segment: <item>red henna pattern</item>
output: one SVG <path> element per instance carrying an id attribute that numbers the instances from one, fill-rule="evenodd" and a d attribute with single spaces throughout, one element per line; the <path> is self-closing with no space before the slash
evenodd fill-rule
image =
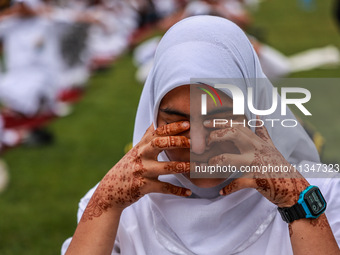
<path id="1" fill-rule="evenodd" d="M 104 212 L 113 206 L 116 205 L 125 207 L 139 199 L 142 195 L 141 188 L 146 185 L 142 177 L 145 171 L 141 157 L 142 156 L 138 151 L 139 147 L 136 146 L 118 163 L 114 166 L 114 171 L 112 170 L 104 177 L 90 201 L 83 215 L 82 220 L 84 221 L 91 220 L 95 217 L 99 217 Z M 132 176 L 128 173 L 132 171 Z"/>
<path id="2" fill-rule="evenodd" d="M 236 133 L 236 132 L 235 128 L 230 128 L 226 129 L 221 129 L 214 131 L 214 133 L 218 139 L 219 138 L 224 137 L 226 134 L 231 133 Z"/>
<path id="3" fill-rule="evenodd" d="M 158 135 L 167 135 L 178 134 L 180 132 L 184 132 L 182 131 L 186 129 L 183 129 L 182 123 L 172 123 L 169 125 L 165 125 L 157 128 L 155 132 Z"/>
<path id="4" fill-rule="evenodd" d="M 190 169 L 190 162 L 180 162 L 176 163 L 169 163 L 169 164 L 165 166 L 165 170 L 167 170 L 171 173 L 175 172 L 176 173 L 182 173 L 186 171 L 189 171 Z"/>
<path id="5" fill-rule="evenodd" d="M 267 173 L 260 176 L 256 175 L 255 178 L 256 189 L 273 203 L 279 206 L 283 206 L 292 205 L 296 203 L 298 199 L 300 192 L 308 186 L 308 182 L 297 173 L 292 172 L 290 173 L 279 172 L 275 173 L 271 172 L 267 172 Z M 271 166 L 290 165 L 276 149 L 276 148 L 266 144 L 259 149 L 255 147 L 254 159 L 250 165 L 253 166 L 259 166 L 259 167 L 271 165 Z"/>
<path id="6" fill-rule="evenodd" d="M 223 195 L 226 195 L 231 193 L 237 189 L 238 185 L 234 180 L 233 182 L 232 182 L 227 186 L 222 189 Z"/>
<path id="7" fill-rule="evenodd" d="M 186 189 L 181 188 L 176 186 L 174 186 L 168 183 L 165 183 L 164 186 L 165 191 L 167 191 L 171 193 L 172 194 L 176 195 L 185 196 Z"/>
<path id="8" fill-rule="evenodd" d="M 108 202 L 106 201 L 96 194 L 94 194 L 89 203 L 83 215 L 81 220 L 85 222 L 88 220 L 92 220 L 94 217 L 98 217 L 104 212 L 108 210 L 108 208 L 110 208 L 113 206 Z"/>
<path id="9" fill-rule="evenodd" d="M 319 217 L 320 218 L 314 219 L 310 219 L 310 223 L 313 227 L 317 227 L 321 229 L 322 231 L 325 228 L 330 228 L 328 221 L 325 215 L 324 214 Z"/>
<path id="10" fill-rule="evenodd" d="M 167 137 L 158 137 L 153 140 L 151 144 L 153 148 L 154 147 L 162 149 L 173 147 L 186 148 L 190 148 L 190 144 L 189 139 L 183 136 L 171 136 Z"/>

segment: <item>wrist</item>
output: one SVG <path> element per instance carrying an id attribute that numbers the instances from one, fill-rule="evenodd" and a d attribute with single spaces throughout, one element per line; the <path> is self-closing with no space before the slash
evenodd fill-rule
<path id="1" fill-rule="evenodd" d="M 282 207 L 278 207 L 278 210 L 282 218 L 285 222 L 290 223 L 296 220 L 301 219 L 317 219 L 326 209 L 327 204 L 321 192 L 317 186 L 310 185 L 304 190 L 300 193 L 298 201 L 292 206 Z"/>
<path id="2" fill-rule="evenodd" d="M 289 207 L 293 206 L 298 202 L 301 192 L 303 192 L 306 188 L 310 186 L 306 179 L 292 179 L 291 185 L 295 186 L 293 187 L 295 188 L 289 191 L 288 191 L 286 196 L 285 199 L 282 200 L 282 202 L 277 204 L 277 206 L 281 208 L 285 207 Z"/>

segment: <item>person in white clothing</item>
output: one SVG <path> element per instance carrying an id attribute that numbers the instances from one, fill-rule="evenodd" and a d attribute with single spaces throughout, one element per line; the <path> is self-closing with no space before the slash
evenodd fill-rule
<path id="1" fill-rule="evenodd" d="M 254 109 L 268 109 L 271 105 L 272 86 L 262 71 L 258 58 L 246 35 L 233 23 L 223 18 L 208 16 L 197 16 L 182 20 L 171 28 L 163 37 L 157 48 L 154 65 L 146 81 L 137 112 L 134 135 L 134 146 L 80 202 L 78 214 L 79 223 L 72 239 L 66 240 L 62 248 L 62 254 L 216 254 L 285 254 L 303 255 L 308 254 L 339 254 L 340 232 L 340 200 L 337 194 L 340 187 L 339 179 L 329 175 L 325 178 L 303 177 L 291 164 L 312 165 L 319 162 L 319 156 L 311 140 L 299 124 L 294 128 L 286 128 L 282 126 L 258 125 L 262 121 L 247 108 L 240 116 L 231 114 L 235 107 L 231 92 L 226 88 L 212 89 L 218 78 L 232 79 L 236 89 L 246 95 L 251 90 L 254 96 Z M 236 168 L 282 166 L 291 169 L 287 172 L 269 173 L 248 173 L 241 177 L 230 173 L 226 177 L 192 178 L 192 170 L 208 165 L 230 165 Z M 309 219 L 299 214 L 291 216 L 290 212 L 299 206 L 299 194 L 311 194 L 319 204 L 314 204 L 314 218 Z M 255 120 L 257 128 L 239 125 L 235 126 L 225 123 L 214 126 L 213 119 L 221 119 L 227 115 L 238 123 Z M 219 98 L 206 100 L 205 108 L 202 102 L 205 94 L 205 90 Z M 283 118 L 278 107 L 270 116 L 279 120 Z M 318 185 L 328 204 L 326 213 L 322 213 L 326 204 L 317 188 L 309 185 Z M 290 110 L 284 118 L 295 119 Z"/>
<path id="2" fill-rule="evenodd" d="M 55 101 L 55 86 L 54 82 L 56 79 L 53 67 L 55 42 L 51 29 L 51 23 L 46 19 L 41 18 L 35 14 L 35 10 L 40 6 L 40 1 L 31 1 L 18 1 L 13 8 L 18 8 L 17 13 L 3 19 L 0 24 L 0 38 L 3 42 L 4 52 L 4 58 L 7 72 L 4 75 L 0 89 L 0 99 L 5 106 L 10 109 L 21 114 L 29 117 L 38 114 L 42 108 L 52 109 Z"/>

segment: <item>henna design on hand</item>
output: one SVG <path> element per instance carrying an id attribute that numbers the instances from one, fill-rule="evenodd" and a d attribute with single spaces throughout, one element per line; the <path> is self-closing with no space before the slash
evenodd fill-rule
<path id="1" fill-rule="evenodd" d="M 220 138 L 225 136 L 228 133 L 236 133 L 236 129 L 234 128 L 229 128 L 227 129 L 220 129 L 215 131 L 215 133 L 216 137 Z"/>
<path id="2" fill-rule="evenodd" d="M 190 143 L 189 139 L 183 136 L 170 136 L 166 137 L 158 137 L 153 140 L 152 141 L 151 143 L 152 147 L 156 148 L 163 149 L 174 147 L 183 148 L 190 148 Z"/>
<path id="3" fill-rule="evenodd" d="M 330 228 L 328 221 L 325 215 L 326 214 L 321 214 L 319 218 L 315 219 L 311 219 L 309 220 L 311 225 L 314 227 L 317 227 L 321 229 L 322 231 L 325 228 Z"/>
<path id="4" fill-rule="evenodd" d="M 91 220 L 95 217 L 99 217 L 102 213 L 106 211 L 110 208 L 112 207 L 112 205 L 96 194 L 94 194 L 87 206 L 87 207 L 81 219 L 84 222 L 88 221 L 86 220 Z"/>
<path id="5" fill-rule="evenodd" d="M 268 180 L 264 178 L 256 178 L 256 180 L 255 180 L 258 187 L 258 189 L 262 189 L 264 192 L 268 192 L 269 191 L 270 193 L 270 185 Z"/>
<path id="6" fill-rule="evenodd" d="M 187 130 L 190 126 L 189 122 L 185 121 L 183 122 L 176 122 L 165 125 L 159 127 L 155 130 L 155 134 L 161 136 L 169 136 L 181 133 Z"/>
<path id="7" fill-rule="evenodd" d="M 143 163 L 141 157 L 142 155 L 138 153 L 139 147 L 136 146 L 119 162 L 108 173 L 100 183 L 89 203 L 83 215 L 82 220 L 84 221 L 91 220 L 95 217 L 99 217 L 101 214 L 114 206 L 125 207 L 138 200 L 143 195 L 141 189 L 146 183 L 142 176 L 146 170 L 143 166 Z"/>
<path id="8" fill-rule="evenodd" d="M 233 181 L 229 184 L 229 185 L 222 189 L 220 192 L 221 195 L 224 195 L 232 193 L 232 191 L 236 190 L 237 188 L 238 190 L 238 186 L 237 182 Z"/>
<path id="9" fill-rule="evenodd" d="M 96 190 L 83 214 L 82 221 L 92 220 L 94 217 L 98 217 L 111 208 L 123 209 L 140 199 L 144 195 L 154 190 L 161 192 L 162 187 L 166 193 L 171 193 L 176 195 L 187 196 L 191 194 L 187 189 L 174 186 L 170 184 L 156 185 L 154 183 L 159 174 L 164 174 L 164 169 L 171 173 L 182 173 L 190 170 L 190 162 L 169 162 L 165 167 L 164 165 L 156 171 L 154 169 L 157 156 L 161 148 L 180 147 L 178 148 L 190 147 L 190 143 L 189 139 L 183 136 L 173 136 L 159 137 L 149 128 L 142 141 L 128 152 L 103 178 Z M 164 134 L 178 132 L 178 130 L 185 130 L 189 128 L 189 122 L 177 124 L 173 123 L 159 130 Z M 150 145 L 154 148 L 152 153 L 150 153 Z"/>
<path id="10" fill-rule="evenodd" d="M 165 170 L 167 170 L 171 173 L 175 172 L 176 173 L 182 173 L 187 171 L 190 170 L 190 162 L 173 162 L 175 163 L 170 163 L 165 166 Z"/>
<path id="11" fill-rule="evenodd" d="M 174 186 L 168 183 L 165 183 L 164 186 L 165 192 L 167 191 L 171 193 L 172 194 L 180 196 L 185 196 L 187 195 L 186 191 L 187 190 L 176 186 Z"/>
<path id="12" fill-rule="evenodd" d="M 275 204 L 281 207 L 291 206 L 297 202 L 301 191 L 305 189 L 309 184 L 286 160 L 273 144 L 267 130 L 264 126 L 256 128 L 255 133 L 261 140 L 260 145 L 254 146 L 254 158 L 250 165 L 259 167 L 259 169 L 264 166 L 278 166 L 287 167 L 288 172 L 266 172 L 259 176 L 258 173 L 254 175 L 256 187 L 257 190 L 268 199 Z"/>
<path id="13" fill-rule="evenodd" d="M 272 202 L 280 207 L 284 207 L 291 206 L 297 202 L 300 192 L 304 190 L 309 184 L 298 172 L 294 172 L 294 170 L 277 149 L 267 143 L 268 144 L 264 144 L 259 148 L 255 148 L 254 159 L 251 164 L 251 166 L 256 166 L 260 167 L 269 165 L 276 166 L 280 165 L 289 167 L 292 171 L 286 173 L 284 172 L 270 172 L 260 175 L 254 175 L 257 190 Z"/>

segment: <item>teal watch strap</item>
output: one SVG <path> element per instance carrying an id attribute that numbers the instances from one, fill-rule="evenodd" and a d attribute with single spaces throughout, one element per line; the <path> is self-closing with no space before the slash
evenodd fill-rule
<path id="1" fill-rule="evenodd" d="M 280 213 L 282 218 L 285 222 L 290 223 L 297 219 L 306 218 L 306 213 L 302 205 L 298 203 L 290 207 L 282 208 L 278 208 L 278 210 Z"/>
<path id="2" fill-rule="evenodd" d="M 298 202 L 294 205 L 290 207 L 278 208 L 279 213 L 280 213 L 282 218 L 285 222 L 290 223 L 297 219 L 306 218 L 317 218 L 325 211 L 326 207 L 326 202 L 320 191 L 318 187 L 310 185 L 303 191 L 300 194 Z"/>

